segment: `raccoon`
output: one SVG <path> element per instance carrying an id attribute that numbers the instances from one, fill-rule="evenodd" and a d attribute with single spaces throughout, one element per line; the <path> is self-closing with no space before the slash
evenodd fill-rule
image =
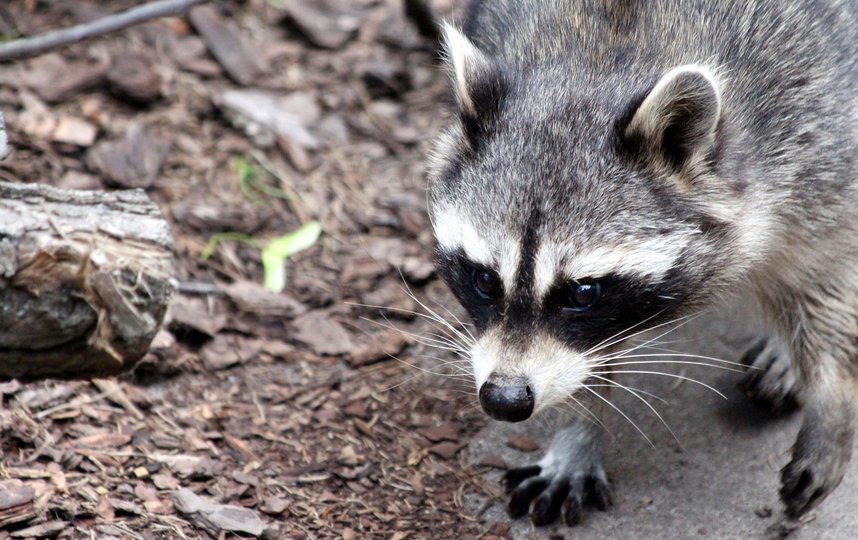
<path id="1" fill-rule="evenodd" d="M 852 454 L 858 358 L 858 3 L 853 0 L 543 0 L 474 0 L 461 30 L 444 24 L 445 59 L 457 110 L 430 158 L 430 214 L 437 242 L 437 269 L 471 317 L 478 334 L 470 355 L 480 403 L 489 417 L 515 423 L 575 401 L 588 405 L 588 413 L 558 430 L 546 455 L 537 463 L 507 472 L 508 509 L 513 518 L 529 513 L 534 523 L 579 522 L 586 501 L 603 510 L 612 503 L 601 455 L 602 436 L 596 422 L 609 402 L 606 385 L 588 386 L 611 370 L 601 356 L 630 336 L 709 306 L 736 292 L 754 296 L 764 310 L 771 334 L 746 354 L 748 391 L 778 407 L 795 400 L 803 405 L 804 418 L 788 464 L 782 469 L 780 494 L 788 517 L 799 517 L 826 498 L 839 484 Z"/>

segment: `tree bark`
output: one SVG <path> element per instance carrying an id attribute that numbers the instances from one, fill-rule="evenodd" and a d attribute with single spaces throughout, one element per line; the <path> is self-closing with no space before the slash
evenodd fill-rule
<path id="1" fill-rule="evenodd" d="M 131 369 L 146 353 L 163 320 L 174 286 L 172 262 L 173 240 L 168 226 L 157 207 L 142 190 L 115 192 L 99 192 L 60 190 L 49 186 L 0 182 L 0 379 L 83 378 L 110 376 Z"/>

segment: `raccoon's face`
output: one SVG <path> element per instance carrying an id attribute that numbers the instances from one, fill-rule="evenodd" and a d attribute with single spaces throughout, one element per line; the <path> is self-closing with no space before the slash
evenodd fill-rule
<path id="1" fill-rule="evenodd" d="M 721 101 L 717 83 L 708 70 L 695 66 L 676 68 L 635 98 L 622 88 L 612 89 L 609 82 L 575 88 L 560 74 L 548 72 L 521 77 L 477 50 L 466 38 L 450 27 L 446 30 L 451 75 L 460 110 L 458 120 L 442 137 L 432 163 L 431 214 L 438 245 L 438 270 L 472 317 L 480 336 L 470 354 L 481 403 L 488 414 L 500 420 L 523 421 L 535 411 L 560 405 L 590 383 L 608 375 L 600 356 L 631 334 L 688 310 L 729 282 L 742 244 L 726 215 L 693 183 L 702 176 L 713 186 L 721 181 L 716 170 Z"/>

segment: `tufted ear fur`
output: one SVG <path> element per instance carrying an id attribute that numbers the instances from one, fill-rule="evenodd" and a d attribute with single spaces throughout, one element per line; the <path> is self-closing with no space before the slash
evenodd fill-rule
<path id="1" fill-rule="evenodd" d="M 709 152 L 714 144 L 721 114 L 721 97 L 718 83 L 712 73 L 703 66 L 692 64 L 674 68 L 662 77 L 637 109 L 625 130 L 625 135 L 628 139 L 641 143 L 647 151 L 655 153 L 674 169 L 681 170 Z"/>
<path id="2" fill-rule="evenodd" d="M 503 100 L 509 89 L 509 75 L 502 64 L 481 51 L 455 27 L 444 22 L 443 26 L 445 59 L 454 92 L 461 116 L 466 135 L 473 142 L 490 131 L 499 113 Z"/>

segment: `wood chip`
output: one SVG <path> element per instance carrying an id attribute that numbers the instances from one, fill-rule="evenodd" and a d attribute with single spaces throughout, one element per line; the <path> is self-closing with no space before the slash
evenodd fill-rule
<path id="1" fill-rule="evenodd" d="M 187 454 L 149 454 L 149 459 L 166 464 L 174 474 L 181 478 L 209 478 L 217 475 L 221 473 L 224 466 L 222 462 L 216 462 L 210 459 Z"/>
<path id="2" fill-rule="evenodd" d="M 66 63 L 59 55 L 53 54 L 44 58 L 34 60 L 30 71 L 25 76 L 25 81 L 35 92 L 40 98 L 49 103 L 56 103 L 68 101 L 81 93 L 104 84 L 109 67 L 108 63 L 91 64 L 87 63 Z"/>
<path id="3" fill-rule="evenodd" d="M 428 451 L 433 454 L 444 459 L 453 459 L 456 455 L 467 443 L 441 442 L 428 448 Z"/>
<path id="4" fill-rule="evenodd" d="M 148 104 L 160 98 L 162 90 L 162 80 L 153 60 L 149 55 L 140 52 L 126 51 L 115 55 L 112 59 L 110 68 L 107 74 L 107 80 L 112 90 L 119 95 L 141 104 Z"/>
<path id="5" fill-rule="evenodd" d="M 132 438 L 130 434 L 116 433 L 105 432 L 91 435 L 79 438 L 73 441 L 73 445 L 78 448 L 117 448 L 130 443 Z"/>
<path id="6" fill-rule="evenodd" d="M 89 147 L 95 142 L 98 130 L 94 125 L 82 119 L 68 116 L 61 116 L 51 138 L 54 142 L 74 145 L 82 147 Z"/>
<path id="7" fill-rule="evenodd" d="M 290 336 L 311 347 L 316 354 L 333 356 L 349 353 L 353 347 L 350 335 L 341 325 L 320 311 L 313 311 L 298 317 L 293 324 L 296 331 Z"/>
<path id="8" fill-rule="evenodd" d="M 348 466 L 353 467 L 358 465 L 363 462 L 363 458 L 358 455 L 352 445 L 345 445 L 341 450 L 337 459 L 337 463 Z"/>
<path id="9" fill-rule="evenodd" d="M 108 498 L 111 505 L 115 510 L 128 514 L 140 516 L 144 516 L 147 514 L 141 506 L 133 502 L 111 497 Z"/>
<path id="10" fill-rule="evenodd" d="M 505 470 L 509 468 L 509 466 L 503 458 L 497 455 L 493 454 L 488 454 L 478 461 L 477 465 L 487 467 L 498 469 Z"/>
<path id="11" fill-rule="evenodd" d="M 236 282 L 224 287 L 224 291 L 239 310 L 268 317 L 291 318 L 306 312 L 307 308 L 303 304 L 284 293 L 273 293 L 257 283 L 247 280 Z"/>
<path id="12" fill-rule="evenodd" d="M 260 507 L 261 511 L 267 514 L 276 515 L 282 514 L 289 506 L 289 501 L 280 497 L 266 497 Z"/>
<path id="13" fill-rule="evenodd" d="M 369 419 L 371 416 L 366 405 L 363 401 L 355 401 L 343 407 L 342 412 L 347 416 L 361 418 L 365 419 Z"/>
<path id="14" fill-rule="evenodd" d="M 207 5 L 193 8 L 189 15 L 190 20 L 195 29 L 201 36 L 211 53 L 234 81 L 243 85 L 250 85 L 262 74 L 266 71 L 267 67 L 262 62 L 263 55 L 251 48 L 241 34 L 234 22 L 221 16 L 214 6 Z"/>
<path id="15" fill-rule="evenodd" d="M 248 461 L 255 461 L 259 459 L 250 448 L 248 444 L 242 440 L 228 433 L 223 433 L 224 439 L 231 448 L 237 452 Z"/>
<path id="16" fill-rule="evenodd" d="M 58 520 L 54 520 L 8 533 L 11 538 L 43 538 L 52 537 L 56 534 L 64 530 L 69 526 L 68 522 Z"/>
<path id="17" fill-rule="evenodd" d="M 460 437 L 457 429 L 452 424 L 442 424 L 442 425 L 426 428 L 422 428 L 418 430 L 418 433 L 433 442 L 448 441 L 452 441 L 457 442 Z"/>
<path id="18" fill-rule="evenodd" d="M 164 490 L 174 490 L 178 488 L 180 484 L 178 479 L 173 476 L 169 474 L 160 473 L 152 476 L 152 481 L 155 486 L 159 489 Z"/>
<path id="19" fill-rule="evenodd" d="M 312 44 L 322 48 L 333 49 L 339 49 L 351 40 L 357 33 L 360 22 L 357 18 L 338 11 L 330 2 L 324 1 L 320 2 L 287 2 L 284 7 L 286 12 L 286 21 L 301 33 Z"/>
<path id="20" fill-rule="evenodd" d="M 102 142 L 91 149 L 87 156 L 87 162 L 89 166 L 104 176 L 107 183 L 114 186 L 124 188 L 147 188 L 153 185 L 172 146 L 171 138 L 163 131 L 153 128 L 146 128 L 134 123 L 122 139 Z"/>
<path id="21" fill-rule="evenodd" d="M 361 344 L 354 348 L 349 355 L 348 360 L 349 364 L 355 367 L 360 367 L 387 360 L 394 358 L 402 352 L 408 343 L 407 339 L 401 332 L 393 331 L 387 331 L 374 337 L 372 341 Z"/>
<path id="22" fill-rule="evenodd" d="M 36 492 L 34 488 L 18 480 L 8 480 L 0 481 L 0 527 L 4 527 L 10 524 L 28 520 L 35 517 L 34 504 L 34 500 L 36 496 Z"/>
<path id="23" fill-rule="evenodd" d="M 507 444 L 508 447 L 524 452 L 534 452 L 540 448 L 538 443 L 532 438 L 524 436 L 514 436 L 508 439 Z"/>
<path id="24" fill-rule="evenodd" d="M 69 170 L 56 182 L 55 186 L 64 189 L 89 190 L 102 189 L 103 187 L 99 178 L 95 176 L 78 171 L 73 170 Z"/>
<path id="25" fill-rule="evenodd" d="M 175 507 L 182 513 L 190 516 L 197 525 L 211 532 L 216 536 L 225 532 L 230 532 L 248 534 L 257 538 L 264 532 L 264 524 L 255 512 L 246 508 L 236 506 L 216 504 L 208 500 L 198 496 L 187 488 L 182 488 L 174 493 L 173 500 Z"/>
<path id="26" fill-rule="evenodd" d="M 400 267 L 404 275 L 411 283 L 418 284 L 424 284 L 435 275 L 435 267 L 433 263 L 416 257 L 409 257 L 404 259 Z"/>
<path id="27" fill-rule="evenodd" d="M 301 121 L 300 117 L 286 108 L 279 98 L 270 93 L 254 89 L 242 90 L 229 89 L 222 92 L 217 101 L 231 122 L 238 128 L 242 129 L 262 145 L 267 146 L 273 144 L 275 135 L 286 139 L 306 149 L 317 149 L 320 145 L 318 140 Z M 267 133 L 269 141 L 265 143 L 260 131 Z"/>
<path id="28" fill-rule="evenodd" d="M 129 398 L 126 394 L 125 388 L 113 379 L 95 379 L 92 382 L 101 392 L 105 393 L 108 400 L 122 407 L 135 418 L 139 420 L 144 419 L 144 415 Z"/>
<path id="29" fill-rule="evenodd" d="M 173 513 L 173 506 L 171 501 L 161 500 L 148 500 L 143 503 L 143 507 L 150 513 L 160 515 L 165 515 Z"/>
<path id="30" fill-rule="evenodd" d="M 204 346 L 200 353 L 200 357 L 205 367 L 211 371 L 223 370 L 251 360 L 258 355 L 262 347 L 262 342 L 258 340 L 251 340 L 231 335 L 217 334 L 215 339 Z"/>
<path id="31" fill-rule="evenodd" d="M 170 316 L 169 329 L 186 330 L 191 329 L 213 338 L 226 324 L 226 317 L 222 314 L 215 314 L 210 312 L 205 302 L 200 299 L 182 296 L 175 297 L 170 306 Z"/>

